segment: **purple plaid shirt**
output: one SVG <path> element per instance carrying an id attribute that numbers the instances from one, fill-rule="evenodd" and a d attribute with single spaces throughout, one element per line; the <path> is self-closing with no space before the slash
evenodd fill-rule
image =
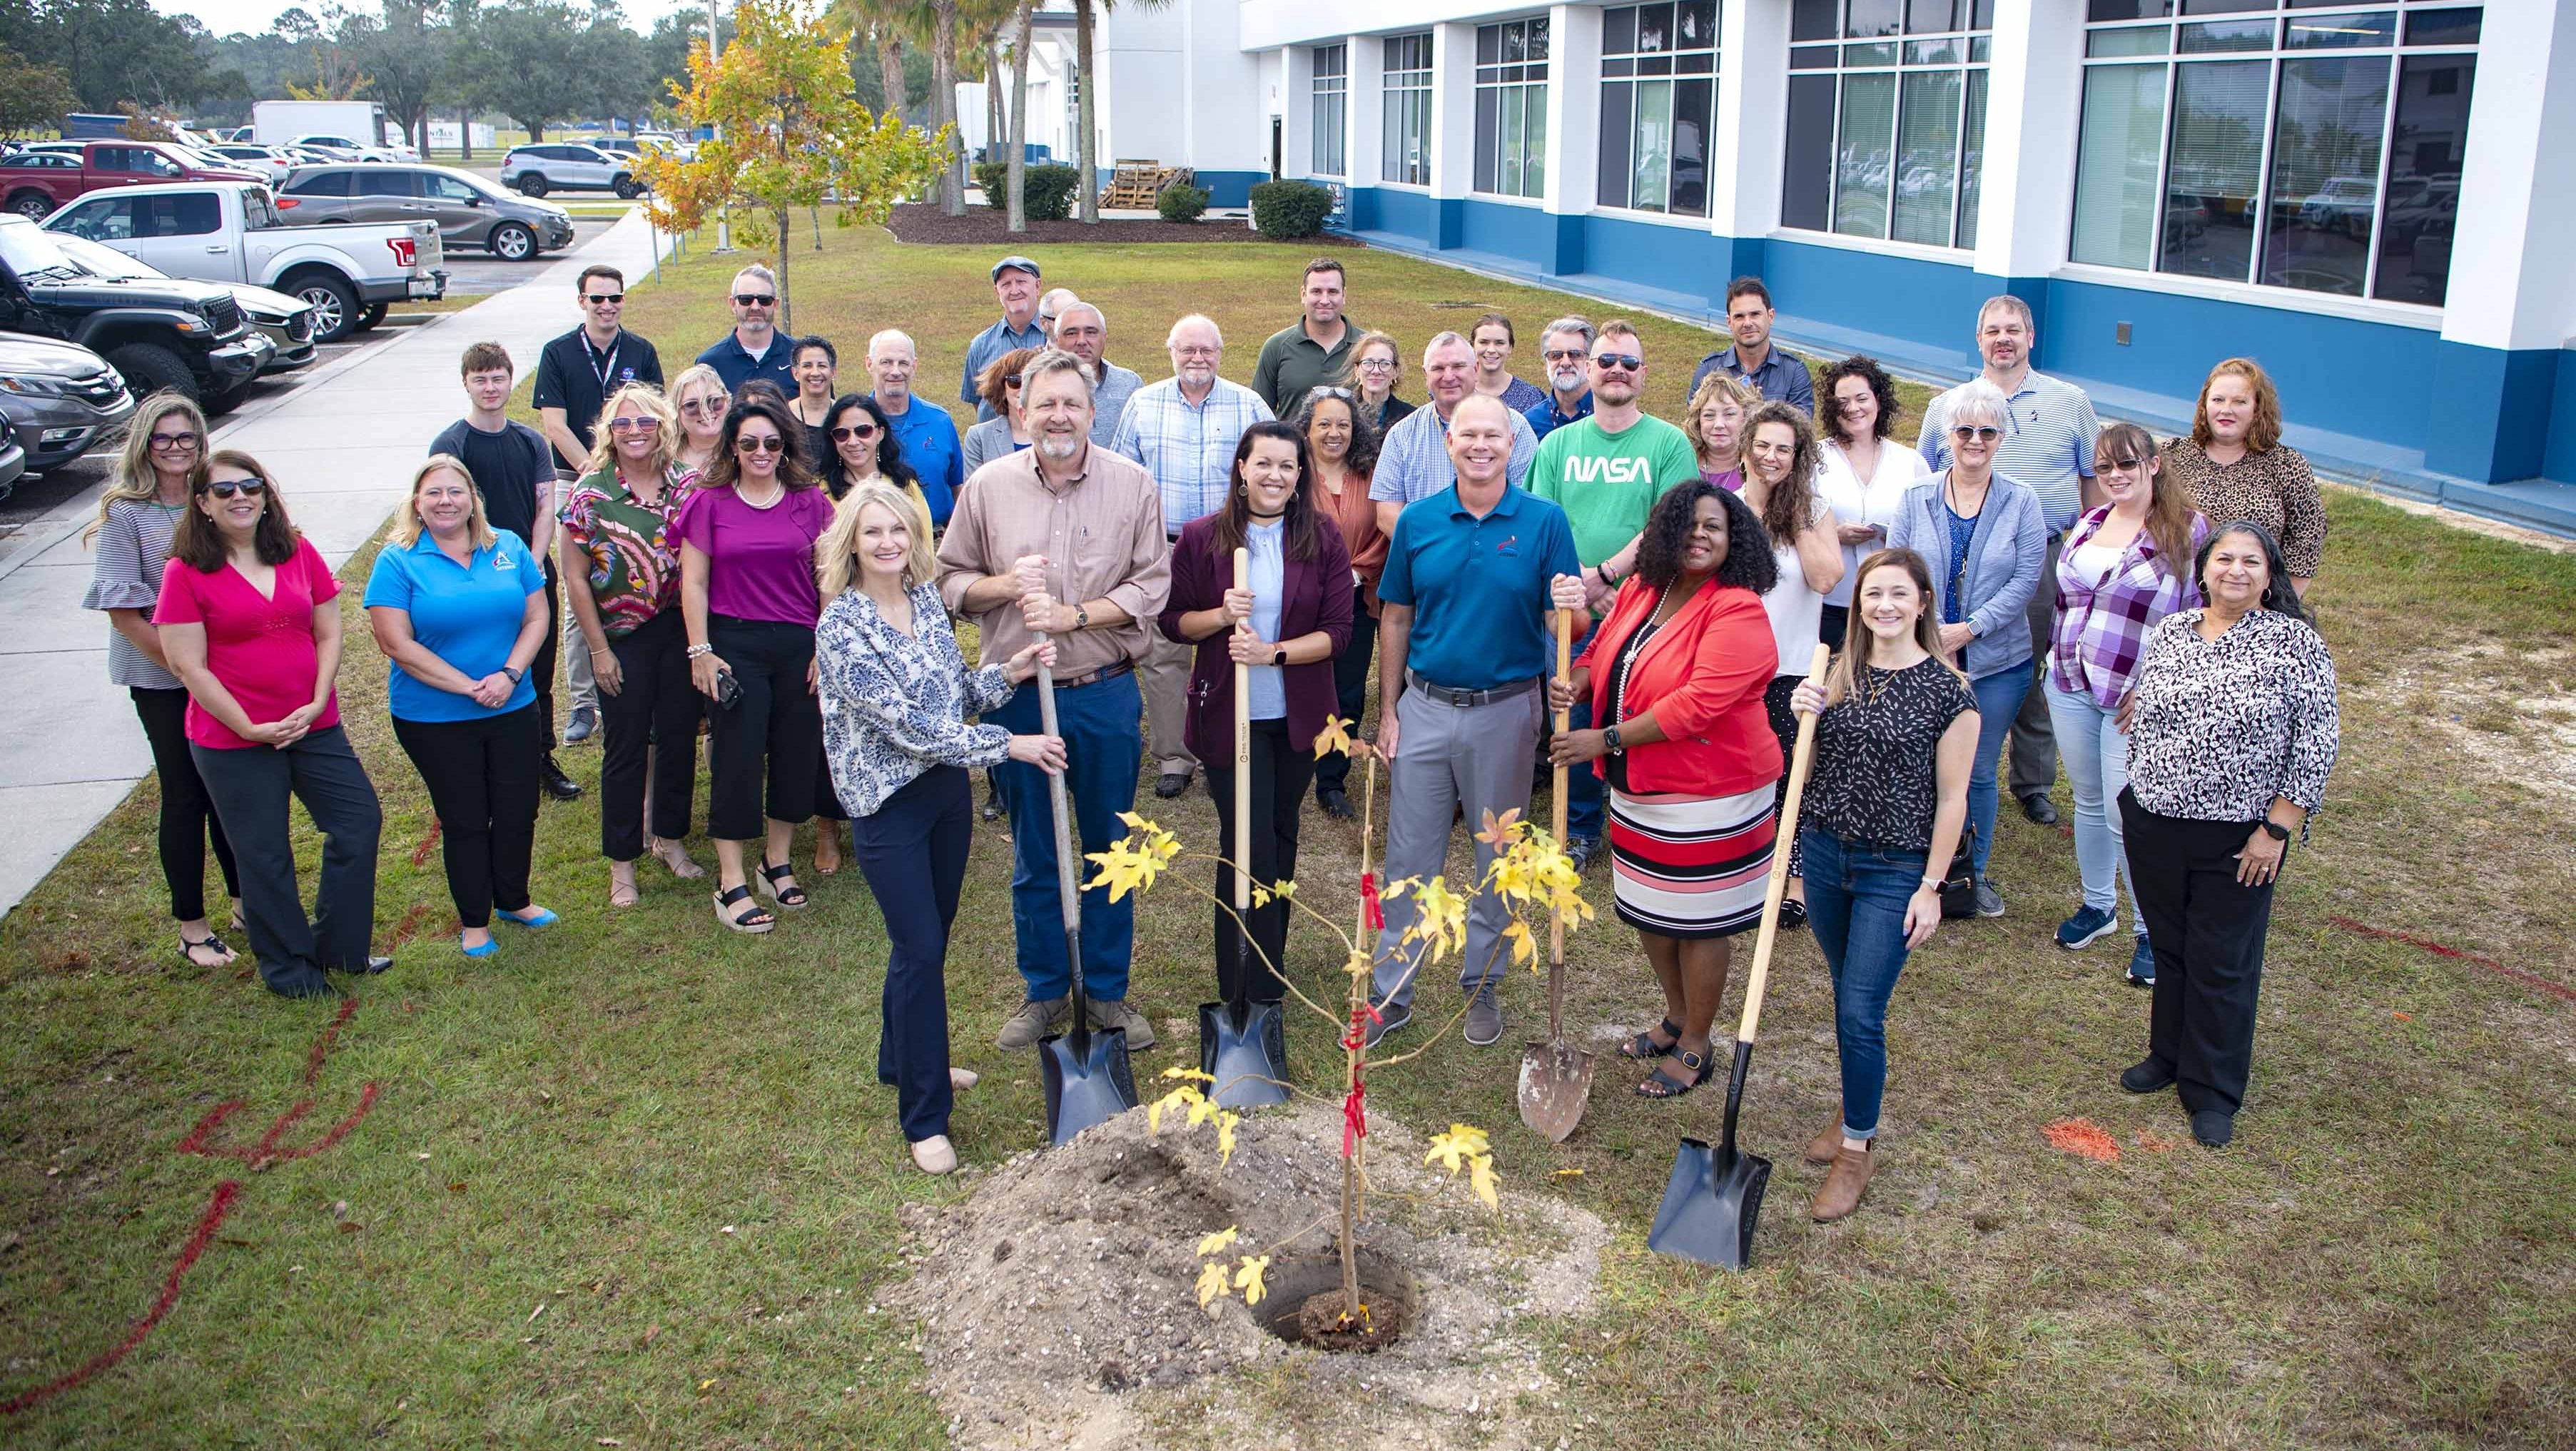
<path id="1" fill-rule="evenodd" d="M 2085 576 L 2075 565 L 2075 553 L 2100 530 L 2112 510 L 2106 505 L 2085 513 L 2066 536 L 2056 570 L 2056 604 L 2049 677 L 2064 691 L 2087 694 L 2105 709 L 2115 709 L 2131 689 L 2151 631 L 2166 615 L 2202 602 L 2198 586 L 2187 580 L 2191 561 L 2176 561 L 2170 571 L 2156 567 L 2160 554 L 2150 533 L 2142 528 L 2124 550 L 2112 575 L 2098 582 Z M 2191 544 L 2194 557 L 2211 530 L 2206 518 L 2192 514 Z"/>

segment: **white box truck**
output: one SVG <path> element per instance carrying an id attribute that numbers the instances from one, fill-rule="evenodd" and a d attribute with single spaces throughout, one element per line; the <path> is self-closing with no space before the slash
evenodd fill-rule
<path id="1" fill-rule="evenodd" d="M 357 153 L 349 159 L 417 162 L 420 158 L 386 117 L 381 104 L 365 101 L 265 100 L 254 103 L 252 115 L 253 141 L 265 145 L 308 144 L 331 150 Z"/>

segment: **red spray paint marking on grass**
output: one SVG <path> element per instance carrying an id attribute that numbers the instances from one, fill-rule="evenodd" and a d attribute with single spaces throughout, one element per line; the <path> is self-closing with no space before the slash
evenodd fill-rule
<path id="1" fill-rule="evenodd" d="M 388 940 L 389 949 L 398 948 L 407 943 L 418 931 L 429 914 L 428 905 L 416 902 L 406 911 Z"/>
<path id="2" fill-rule="evenodd" d="M 2116 1162 L 2121 1156 L 2120 1147 L 2108 1132 L 2088 1119 L 2071 1117 L 2048 1124 L 2043 1131 L 2051 1146 L 2061 1151 L 2099 1162 Z"/>
<path id="3" fill-rule="evenodd" d="M 243 1186 L 228 1179 L 217 1186 L 201 1219 L 169 1272 L 151 1309 L 130 1328 L 123 1340 L 57 1380 L 20 1393 L 0 1405 L 0 1415 L 14 1415 L 84 1383 L 117 1364 L 141 1344 L 178 1300 L 184 1278 L 211 1242 L 233 1206 Z"/>
<path id="4" fill-rule="evenodd" d="M 2509 978 L 2526 983 L 2567 1001 L 2576 1001 L 2576 989 L 2530 972 L 2504 964 L 2493 959 L 2460 950 L 2411 933 L 2372 926 L 2347 917 L 2333 916 L 2327 920 L 2334 926 L 2360 936 L 2403 943 L 2445 958 L 2469 962 Z"/>
<path id="5" fill-rule="evenodd" d="M 442 830 L 442 823 L 434 817 L 431 827 L 411 853 L 411 863 L 416 867 L 423 865 L 439 843 Z"/>

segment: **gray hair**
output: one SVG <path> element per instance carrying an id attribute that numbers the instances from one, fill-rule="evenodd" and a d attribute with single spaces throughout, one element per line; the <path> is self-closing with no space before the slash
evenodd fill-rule
<path id="1" fill-rule="evenodd" d="M 1424 366 L 1428 367 L 1428 361 L 1432 353 L 1446 346 L 1453 344 L 1473 351 L 1473 344 L 1464 336 L 1454 330 L 1448 330 L 1436 334 L 1426 343 L 1423 353 Z"/>
<path id="2" fill-rule="evenodd" d="M 1559 333 L 1580 336 L 1587 351 L 1598 336 L 1593 325 L 1589 320 L 1577 315 L 1567 315 L 1551 322 L 1542 330 L 1541 339 L 1543 344 L 1546 337 Z"/>
<path id="3" fill-rule="evenodd" d="M 1071 372 L 1084 383 L 1087 402 L 1089 391 L 1096 381 L 1089 365 L 1072 353 L 1049 345 L 1023 364 L 1021 370 L 1023 399 L 1031 397 L 1039 381 L 1058 372 Z"/>
<path id="4" fill-rule="evenodd" d="M 1999 294 L 1989 298 L 1980 306 L 1977 316 L 1977 324 L 1980 331 L 1984 320 L 1988 314 L 1998 311 L 2007 311 L 2017 316 L 2025 331 L 2035 333 L 2035 322 L 2032 310 L 2026 301 L 2019 297 L 2009 294 Z"/>
<path id="5" fill-rule="evenodd" d="M 1043 316 L 1060 317 L 1063 311 L 1071 306 L 1079 304 L 1080 298 L 1069 288 L 1059 287 L 1046 291 L 1039 300 L 1039 313 Z"/>
<path id="6" fill-rule="evenodd" d="M 1075 312 L 1086 311 L 1091 312 L 1105 333 L 1106 327 L 1105 313 L 1095 304 L 1077 298 L 1055 314 L 1055 321 L 1058 327 L 1062 326 L 1066 318 Z"/>
<path id="7" fill-rule="evenodd" d="M 1204 325 L 1216 339 L 1216 346 L 1221 350 L 1224 345 L 1221 331 L 1213 320 L 1202 314 L 1192 313 L 1177 319 L 1167 335 L 1166 348 L 1176 347 L 1182 330 L 1194 324 Z"/>
<path id="8" fill-rule="evenodd" d="M 1965 423 L 2003 429 L 2007 424 L 2010 408 L 2009 398 L 1994 384 L 1981 376 L 1959 385 L 1947 394 L 1949 421 L 1954 425 Z"/>
<path id="9" fill-rule="evenodd" d="M 767 284 L 775 291 L 778 285 L 775 274 L 763 264 L 753 263 L 740 268 L 734 276 L 737 280 L 744 277 L 750 277 Z"/>
<path id="10" fill-rule="evenodd" d="M 906 333 L 897 329 L 884 329 L 871 336 L 867 349 L 867 356 L 873 361 L 881 346 L 891 342 L 899 342 L 917 358 L 919 350 L 913 339 Z"/>

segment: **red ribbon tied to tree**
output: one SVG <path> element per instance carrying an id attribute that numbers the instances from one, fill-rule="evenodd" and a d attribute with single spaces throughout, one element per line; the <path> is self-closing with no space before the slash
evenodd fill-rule
<path id="1" fill-rule="evenodd" d="M 1366 925 L 1370 930 L 1384 930 L 1385 919 L 1374 873 L 1363 872 L 1360 887 Z"/>
<path id="2" fill-rule="evenodd" d="M 1364 1104 L 1365 1089 L 1363 1084 L 1355 1082 L 1345 1099 L 1344 1112 L 1345 1117 L 1342 1156 L 1348 1158 L 1353 1157 L 1357 1140 L 1365 1138 L 1367 1131 Z"/>

